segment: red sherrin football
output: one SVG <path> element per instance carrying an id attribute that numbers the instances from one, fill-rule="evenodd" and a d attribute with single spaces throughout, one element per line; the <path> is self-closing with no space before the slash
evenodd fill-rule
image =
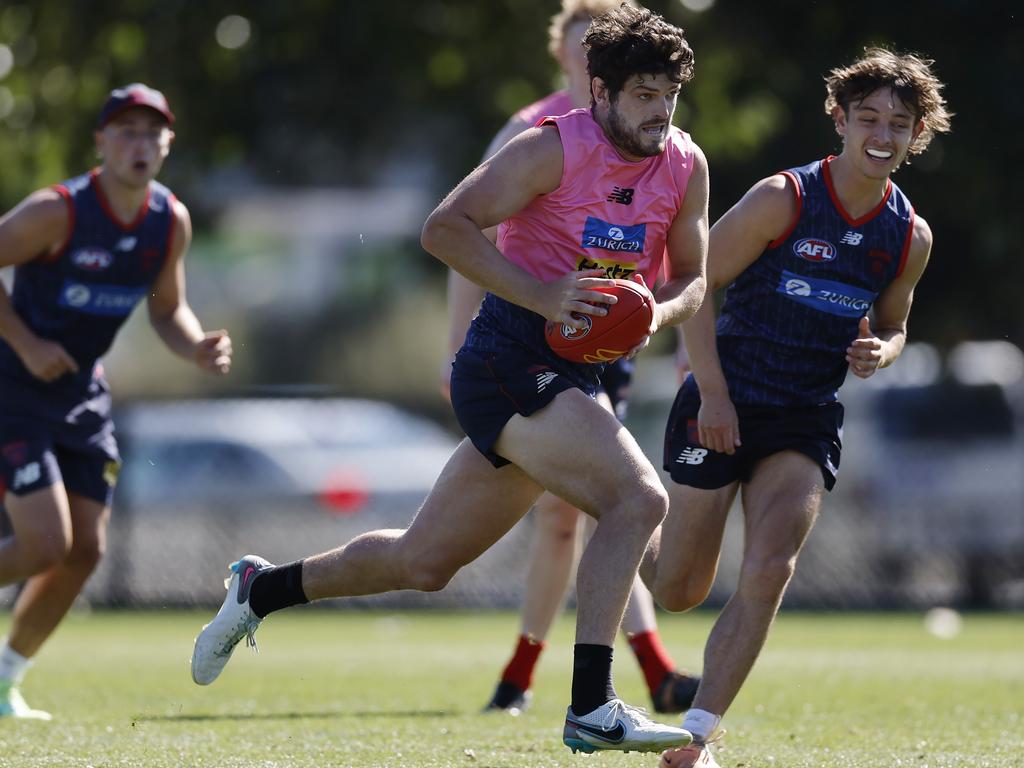
<path id="1" fill-rule="evenodd" d="M 608 313 L 603 316 L 576 314 L 588 324 L 585 328 L 577 330 L 567 325 L 550 321 L 546 323 L 545 334 L 548 344 L 555 353 L 570 361 L 584 363 L 601 363 L 615 361 L 641 342 L 649 330 L 653 317 L 653 306 L 650 295 L 642 286 L 633 281 L 620 279 L 607 279 L 602 285 L 590 289 L 614 295 L 618 298 L 617 304 L 607 305 Z"/>

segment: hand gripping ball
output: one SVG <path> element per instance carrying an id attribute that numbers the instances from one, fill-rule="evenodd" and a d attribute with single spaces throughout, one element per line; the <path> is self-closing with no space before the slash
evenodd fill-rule
<path id="1" fill-rule="evenodd" d="M 591 290 L 614 295 L 619 299 L 615 304 L 607 305 L 608 314 L 600 316 L 578 313 L 574 315 L 586 323 L 582 329 L 577 329 L 565 324 L 548 321 L 545 328 L 545 336 L 548 344 L 555 353 L 568 360 L 579 363 L 604 363 L 613 361 L 625 355 L 642 341 L 649 331 L 654 314 L 653 297 L 644 286 L 636 282 L 620 279 L 609 279 Z"/>

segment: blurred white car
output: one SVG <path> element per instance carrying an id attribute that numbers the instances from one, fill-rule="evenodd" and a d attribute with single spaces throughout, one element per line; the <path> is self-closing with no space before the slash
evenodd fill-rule
<path id="1" fill-rule="evenodd" d="M 116 415 L 117 432 L 124 460 L 115 504 L 138 513 L 169 504 L 215 508 L 238 503 L 316 503 L 339 514 L 355 514 L 372 507 L 402 507 L 411 513 L 427 493 L 459 441 L 436 423 L 387 403 L 360 399 L 223 399 L 132 404 Z"/>
<path id="2" fill-rule="evenodd" d="M 225 565 L 247 553 L 257 553 L 280 563 L 335 547 L 368 530 L 405 528 L 413 518 L 459 440 L 437 424 L 385 402 L 354 399 L 227 399 L 136 403 L 120 408 L 114 417 L 124 463 L 115 495 L 106 556 L 86 587 L 85 599 L 95 604 L 118 606 L 216 606 L 222 599 Z"/>

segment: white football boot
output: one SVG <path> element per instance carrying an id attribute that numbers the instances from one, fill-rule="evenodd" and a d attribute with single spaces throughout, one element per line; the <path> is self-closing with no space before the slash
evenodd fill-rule
<path id="1" fill-rule="evenodd" d="M 688 745 L 692 739 L 690 732 L 682 728 L 660 724 L 649 719 L 644 709 L 628 705 L 619 699 L 613 699 L 592 712 L 582 716 L 575 715 L 570 707 L 567 712 L 563 734 L 563 743 L 575 752 L 592 753 L 597 750 L 608 750 L 648 752 L 659 752 L 668 748 Z"/>
<path id="2" fill-rule="evenodd" d="M 52 720 L 52 715 L 47 712 L 33 709 L 26 703 L 14 681 L 0 681 L 0 719 L 9 718 L 48 721 Z"/>
<path id="3" fill-rule="evenodd" d="M 259 652 L 254 635 L 262 620 L 253 613 L 249 605 L 250 590 L 255 577 L 261 572 L 275 566 L 257 555 L 247 555 L 230 565 L 232 575 L 225 580 L 227 594 L 221 607 L 214 619 L 204 627 L 196 639 L 191 664 L 191 672 L 194 682 L 200 685 L 208 685 L 217 679 L 230 657 L 235 647 L 242 638 L 246 637 L 248 646 Z"/>

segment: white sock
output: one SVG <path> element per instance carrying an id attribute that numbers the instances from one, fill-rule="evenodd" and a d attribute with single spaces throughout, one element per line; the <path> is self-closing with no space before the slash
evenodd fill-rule
<path id="1" fill-rule="evenodd" d="M 0 649 L 0 681 L 9 681 L 16 685 L 20 683 L 32 662 L 11 648 L 5 638 Z"/>
<path id="2" fill-rule="evenodd" d="M 694 741 L 702 743 L 712 736 L 721 721 L 721 717 L 704 710 L 690 708 L 687 713 L 681 726 L 693 735 Z"/>

